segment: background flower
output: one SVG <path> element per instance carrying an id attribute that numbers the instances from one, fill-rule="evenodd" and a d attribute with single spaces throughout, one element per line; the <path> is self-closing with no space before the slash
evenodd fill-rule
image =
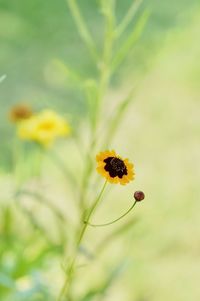
<path id="1" fill-rule="evenodd" d="M 33 116 L 32 117 L 25 121 L 21 122 L 18 128 L 18 134 L 19 138 L 26 140 L 31 140 L 43 145 L 46 146 L 50 145 L 56 138 L 60 137 L 64 137 L 69 135 L 71 131 L 68 123 L 63 117 L 59 115 L 55 112 L 50 110 L 45 110 Z"/>
<path id="2" fill-rule="evenodd" d="M 27 104 L 18 104 L 14 106 L 13 106 L 10 111 L 9 113 L 9 117 L 11 121 L 15 123 L 23 120 L 26 119 L 30 118 L 33 114 L 33 112 L 31 106 Z"/>

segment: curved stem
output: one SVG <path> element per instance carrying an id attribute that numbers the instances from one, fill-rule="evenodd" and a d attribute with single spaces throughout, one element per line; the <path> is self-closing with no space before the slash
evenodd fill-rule
<path id="1" fill-rule="evenodd" d="M 93 227 L 101 227 L 110 225 L 115 223 L 120 220 L 128 214 L 135 206 L 137 202 L 136 200 L 131 207 L 122 215 L 116 219 L 110 222 L 102 224 L 92 224 L 87 221 L 85 221 L 85 223 Z"/>
<path id="2" fill-rule="evenodd" d="M 84 225 L 81 232 L 80 237 L 79 237 L 77 245 L 79 246 L 81 242 L 85 232 L 90 218 L 92 214 L 96 208 L 103 193 L 105 189 L 107 182 L 106 180 L 102 188 L 102 189 L 99 194 L 92 206 L 86 220 L 84 221 Z"/>

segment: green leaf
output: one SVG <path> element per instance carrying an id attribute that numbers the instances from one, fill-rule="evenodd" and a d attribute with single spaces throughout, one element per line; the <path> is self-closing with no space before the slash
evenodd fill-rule
<path id="1" fill-rule="evenodd" d="M 128 37 L 124 42 L 121 47 L 116 54 L 113 59 L 112 64 L 112 71 L 116 70 L 117 67 L 123 62 L 126 57 L 128 53 L 136 42 L 137 42 L 141 35 L 145 26 L 149 16 L 149 12 L 147 11 L 145 11 L 140 17 L 138 21 L 134 27 L 132 31 Z"/>
<path id="2" fill-rule="evenodd" d="M 118 127 L 119 127 L 125 113 L 132 101 L 135 91 L 136 87 L 132 88 L 129 94 L 117 107 L 115 112 L 112 113 L 113 117 L 109 122 L 109 127 L 107 130 L 106 136 L 105 138 L 104 147 L 108 147 L 110 142 L 111 142 L 114 137 L 114 136 L 117 131 Z"/>
<path id="3" fill-rule="evenodd" d="M 66 80 L 69 80 L 73 83 L 79 86 L 82 86 L 83 82 L 83 80 L 81 76 L 75 70 L 70 67 L 65 63 L 62 60 L 58 59 L 54 59 L 52 62 L 53 66 L 56 70 L 56 71 L 61 73 L 64 78 L 65 76 Z"/>
<path id="4" fill-rule="evenodd" d="M 98 105 L 98 89 L 96 81 L 92 79 L 89 79 L 85 81 L 84 85 L 84 89 L 88 106 L 88 112 L 90 120 L 92 127 L 96 127 L 95 126 L 97 118 Z"/>
<path id="5" fill-rule="evenodd" d="M 77 0 L 66 0 L 70 9 L 72 15 L 76 24 L 79 34 L 89 51 L 95 62 L 98 61 L 98 55 L 95 44 L 88 29 L 87 25 L 81 13 L 78 5 L 76 1 Z"/>
<path id="6" fill-rule="evenodd" d="M 116 29 L 116 34 L 115 32 L 116 38 L 119 38 L 123 33 L 126 29 L 130 22 L 132 21 L 136 14 L 143 0 L 135 0 L 137 1 L 133 1 L 133 2 L 129 9 L 127 13 L 120 24 L 118 26 Z"/>

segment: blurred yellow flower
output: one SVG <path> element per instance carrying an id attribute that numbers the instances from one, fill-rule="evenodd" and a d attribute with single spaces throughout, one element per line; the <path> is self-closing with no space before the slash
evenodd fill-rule
<path id="1" fill-rule="evenodd" d="M 134 179 L 134 175 L 135 175 L 133 167 L 134 167 L 132 163 L 130 163 L 128 159 L 123 159 L 118 155 L 117 155 L 115 151 L 103 151 L 105 152 L 101 152 L 96 156 L 96 160 L 98 164 L 97 169 L 98 173 L 99 173 L 104 177 L 106 178 L 108 182 L 113 183 L 120 183 L 121 185 L 125 185 Z"/>
<path id="2" fill-rule="evenodd" d="M 60 137 L 64 137 L 69 135 L 71 131 L 70 127 L 68 123 L 63 117 L 59 115 L 55 112 L 50 110 L 44 110 L 28 119 L 21 122 L 18 127 L 18 135 L 20 139 L 27 140 L 31 140 L 45 146 L 49 146 L 56 138 Z"/>

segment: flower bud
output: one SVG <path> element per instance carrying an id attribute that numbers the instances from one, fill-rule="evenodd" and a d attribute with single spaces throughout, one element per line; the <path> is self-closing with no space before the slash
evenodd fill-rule
<path id="1" fill-rule="evenodd" d="M 136 191 L 134 194 L 135 201 L 138 202 L 142 201 L 145 197 L 145 196 L 144 192 L 140 191 Z"/>

